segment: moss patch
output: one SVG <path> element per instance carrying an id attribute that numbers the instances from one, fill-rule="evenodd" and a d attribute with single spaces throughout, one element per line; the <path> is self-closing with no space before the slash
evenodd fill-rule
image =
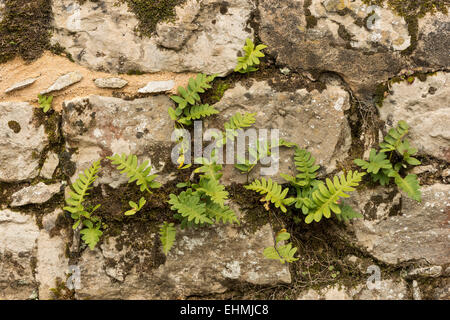
<path id="1" fill-rule="evenodd" d="M 51 0 L 5 0 L 4 17 L 0 24 L 0 63 L 4 63 L 19 54 L 24 59 L 29 61 L 39 57 L 45 49 L 49 48 L 51 12 Z"/>
<path id="2" fill-rule="evenodd" d="M 155 30 L 156 26 L 159 21 L 166 21 L 174 18 L 176 14 L 175 11 L 175 6 L 179 5 L 185 2 L 185 0 L 118 0 L 116 4 L 119 5 L 126 3 L 130 11 L 134 13 L 139 22 L 139 24 L 136 31 L 141 35 L 150 37 Z"/>

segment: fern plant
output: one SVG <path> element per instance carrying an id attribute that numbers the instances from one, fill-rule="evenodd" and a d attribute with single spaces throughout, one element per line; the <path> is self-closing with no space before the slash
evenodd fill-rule
<path id="1" fill-rule="evenodd" d="M 208 104 L 201 104 L 201 98 L 199 94 L 204 92 L 208 89 L 212 88 L 211 84 L 217 75 L 208 76 L 200 73 L 194 78 L 190 78 L 188 82 L 188 86 L 185 88 L 181 86 L 178 89 L 178 95 L 171 96 L 171 99 L 177 103 L 177 109 L 169 108 L 168 111 L 171 119 L 182 125 L 188 125 L 192 124 L 192 120 L 203 118 L 218 113 L 216 109 Z"/>
<path id="2" fill-rule="evenodd" d="M 129 206 L 130 204 L 131 209 L 126 211 L 126 212 L 123 214 L 127 216 L 129 215 L 133 215 L 140 211 L 146 203 L 146 199 L 143 197 L 141 197 L 138 204 L 132 201 L 129 201 Z"/>
<path id="3" fill-rule="evenodd" d="M 217 164 L 213 153 L 212 159 L 203 158 L 199 158 L 194 161 L 201 165 L 193 172 L 199 174 L 200 178 L 198 183 L 178 183 L 177 187 L 187 189 L 177 194 L 170 194 L 168 203 L 171 205 L 171 209 L 177 212 L 173 217 L 181 221 L 181 228 L 192 227 L 198 227 L 220 223 L 229 223 L 227 224 L 240 223 L 234 211 L 229 208 L 225 203 L 228 198 L 229 194 L 223 185 L 218 182 L 222 174 L 222 166 Z M 174 242 L 161 238 L 163 245 L 163 250 L 166 255 L 169 252 Z M 170 230 L 171 237 L 175 240 L 175 228 L 169 230 L 165 227 L 160 232 L 161 237 L 166 237 Z"/>
<path id="4" fill-rule="evenodd" d="M 282 212 L 287 212 L 286 206 L 288 206 L 295 202 L 295 199 L 291 197 L 287 198 L 286 197 L 289 191 L 289 188 L 281 188 L 283 187 L 270 179 L 270 177 L 267 181 L 264 177 L 260 180 L 256 180 L 244 188 L 255 191 L 265 196 L 262 201 L 270 202 L 274 204 L 276 208 L 280 208 Z"/>
<path id="5" fill-rule="evenodd" d="M 43 112 L 46 113 L 49 111 L 52 106 L 53 96 L 48 96 L 48 97 L 44 95 L 38 94 L 38 103 L 40 108 L 43 109 Z"/>
<path id="6" fill-rule="evenodd" d="M 136 182 L 139 187 L 141 192 L 146 191 L 151 193 L 150 188 L 154 189 L 162 187 L 160 183 L 154 180 L 158 176 L 150 174 L 152 168 L 149 164 L 148 160 L 144 161 L 141 165 L 138 165 L 138 160 L 136 155 L 131 154 L 127 156 L 124 152 L 122 155 L 115 154 L 111 157 L 106 157 L 111 160 L 113 165 L 116 165 L 121 174 L 126 174 L 129 179 L 128 183 Z"/>
<path id="7" fill-rule="evenodd" d="M 176 235 L 176 230 L 174 226 L 174 223 L 169 223 L 165 222 L 161 225 L 159 233 L 160 235 L 161 242 L 163 246 L 163 251 L 166 256 L 174 244 L 175 243 Z"/>
<path id="8" fill-rule="evenodd" d="M 234 70 L 235 72 L 246 73 L 257 71 L 259 69 L 255 66 L 260 64 L 259 58 L 266 56 L 260 51 L 268 47 L 263 44 L 255 45 L 252 40 L 247 38 L 246 40 L 246 44 L 243 49 L 245 54 L 241 57 L 237 58 L 238 63 Z"/>
<path id="9" fill-rule="evenodd" d="M 65 200 L 66 205 L 63 209 L 69 212 L 75 221 L 72 228 L 77 229 L 80 225 L 84 227 L 80 232 L 82 238 L 89 246 L 92 251 L 98 242 L 102 234 L 101 227 L 101 222 L 99 218 L 93 214 L 101 205 L 96 205 L 93 209 L 85 208 L 84 203 L 92 187 L 92 185 L 98 177 L 98 173 L 100 169 L 100 160 L 98 160 L 82 173 L 78 177 L 71 187 L 71 191 L 69 191 L 69 197 Z"/>
<path id="10" fill-rule="evenodd" d="M 405 121 L 399 121 L 397 127 L 390 129 L 380 146 L 380 150 L 378 153 L 375 149 L 371 149 L 368 161 L 360 159 L 355 159 L 354 162 L 363 169 L 367 171 L 371 176 L 373 181 L 379 183 L 384 186 L 388 184 L 392 177 L 397 186 L 413 199 L 420 202 L 421 198 L 420 186 L 416 175 L 410 174 L 403 178 L 400 173 L 401 169 L 406 169 L 409 165 L 414 166 L 422 164 L 419 160 L 413 157 L 418 151 L 416 148 L 411 147 L 409 141 L 405 139 L 410 127 Z M 401 157 L 401 161 L 394 163 L 392 161 L 394 153 Z"/>
<path id="11" fill-rule="evenodd" d="M 263 255 L 268 259 L 277 260 L 283 264 L 286 262 L 290 263 L 298 260 L 299 258 L 295 257 L 295 254 L 299 248 L 293 247 L 292 243 L 288 243 L 280 246 L 280 242 L 290 240 L 290 234 L 283 229 L 276 235 L 275 240 L 275 245 L 272 247 L 268 247 L 264 249 Z"/>

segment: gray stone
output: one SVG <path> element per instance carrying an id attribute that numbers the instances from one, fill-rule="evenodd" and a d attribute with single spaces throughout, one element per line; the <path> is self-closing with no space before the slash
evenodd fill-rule
<path id="1" fill-rule="evenodd" d="M 332 172 L 336 167 L 337 161 L 345 159 L 351 144 L 350 129 L 344 113 L 349 107 L 349 94 L 339 86 L 330 85 L 321 92 L 314 90 L 309 92 L 305 89 L 299 89 L 294 92 L 281 92 L 271 87 L 267 81 L 254 82 L 250 88 L 246 88 L 243 84 L 237 83 L 235 87 L 226 91 L 222 99 L 214 106 L 227 121 L 235 112 L 246 113 L 256 113 L 256 122 L 252 127 L 258 129 L 278 129 L 280 138 L 297 144 L 302 148 L 306 148 L 316 157 L 317 163 L 325 168 L 326 172 Z M 277 173 L 282 172 L 287 174 L 294 173 L 293 154 L 292 149 L 280 148 L 280 158 L 279 169 L 276 173 L 269 176 L 279 182 L 283 181 Z M 233 165 L 226 165 L 222 181 L 227 184 L 234 182 L 246 184 L 246 175 L 241 174 Z M 250 172 L 249 180 L 260 177 L 260 167 L 259 165 Z M 224 130 L 222 126 L 217 129 Z"/>
<path id="2" fill-rule="evenodd" d="M 390 279 L 378 281 L 378 288 L 370 289 L 367 287 L 363 287 L 363 289 L 352 298 L 358 300 L 408 300 L 409 296 L 407 284 L 403 279 L 398 280 Z"/>
<path id="3" fill-rule="evenodd" d="M 400 215 L 389 216 L 382 220 L 373 221 L 357 219 L 349 226 L 356 237 L 356 245 L 362 248 L 381 261 L 388 264 L 396 264 L 416 260 L 423 261 L 435 265 L 442 265 L 450 263 L 450 253 L 448 245 L 449 235 L 448 221 L 450 185 L 436 184 L 431 186 L 422 186 L 422 202 L 419 203 L 402 194 Z"/>
<path id="4" fill-rule="evenodd" d="M 43 126 L 36 127 L 33 121 L 33 106 L 24 102 L 4 102 L 0 104 L 0 181 L 9 182 L 31 179 L 38 175 L 39 163 L 40 154 L 45 148 L 48 143 L 48 139 Z"/>
<path id="5" fill-rule="evenodd" d="M 225 3 L 220 0 L 208 0 L 204 1 L 188 0 L 181 6 L 176 7 L 176 18 L 172 21 L 162 21 L 157 25 L 156 34 L 150 37 L 141 37 L 134 31 L 139 22 L 125 4 L 116 6 L 117 0 L 103 0 L 99 11 L 97 2 L 86 1 L 82 4 L 73 0 L 53 1 L 52 11 L 54 16 L 52 43 L 59 43 L 74 57 L 77 62 L 93 69 L 118 72 L 125 72 L 131 70 L 140 70 L 146 72 L 171 71 L 176 72 L 190 71 L 224 75 L 230 73 L 235 67 L 237 57 L 245 43 L 245 38 L 253 38 L 253 30 L 249 27 L 248 22 L 254 8 L 253 0 L 230 0 Z"/>
<path id="6" fill-rule="evenodd" d="M 301 294 L 297 296 L 297 300 L 352 300 L 352 298 L 346 290 L 346 288 L 335 286 L 328 286 L 320 290 L 310 289 L 305 292 L 299 293 Z"/>
<path id="7" fill-rule="evenodd" d="M 24 88 L 29 86 L 35 82 L 38 78 L 31 78 L 27 79 L 17 83 L 5 90 L 5 93 L 7 93 Z"/>
<path id="8" fill-rule="evenodd" d="M 53 152 L 49 152 L 43 165 L 40 172 L 40 176 L 46 179 L 52 179 L 54 171 L 58 167 L 59 163 L 59 158 L 57 154 Z"/>
<path id="9" fill-rule="evenodd" d="M 94 80 L 95 85 L 100 88 L 118 89 L 122 88 L 128 84 L 128 81 L 125 80 L 121 78 L 112 77 L 110 78 L 99 78 Z"/>
<path id="10" fill-rule="evenodd" d="M 384 82 L 398 74 L 402 69 L 416 69 L 420 71 L 424 67 L 436 70 L 449 67 L 448 47 L 449 31 L 448 16 L 438 15 L 421 19 L 419 23 L 419 37 L 417 43 L 418 49 L 415 55 L 414 63 L 410 63 L 400 54 L 416 43 L 409 32 L 406 20 L 392 11 L 387 6 L 375 8 L 364 4 L 362 0 L 347 1 L 335 0 L 289 0 L 281 2 L 277 0 L 262 0 L 258 2 L 261 22 L 259 32 L 262 42 L 268 45 L 267 51 L 276 58 L 277 62 L 288 67 L 292 70 L 305 71 L 318 74 L 322 71 L 331 71 L 339 74 L 359 98 L 370 101 L 379 83 Z"/>
<path id="11" fill-rule="evenodd" d="M 37 287 L 33 274 L 34 271 L 32 265 L 31 260 L 35 253 L 36 247 L 36 241 L 39 235 L 39 230 L 36 224 L 34 217 L 17 212 L 6 210 L 0 210 L 0 299 L 4 300 L 23 299 L 28 299 L 33 292 Z"/>
<path id="12" fill-rule="evenodd" d="M 175 81 L 171 80 L 167 80 L 169 81 L 153 81 L 149 82 L 146 86 L 139 89 L 138 92 L 141 93 L 155 93 L 168 91 L 174 88 L 175 84 Z"/>
<path id="13" fill-rule="evenodd" d="M 56 287 L 56 279 L 58 278 L 64 281 L 67 276 L 69 263 L 69 259 L 66 255 L 66 248 L 67 240 L 65 236 L 59 236 L 50 237 L 49 233 L 45 230 L 41 230 L 37 242 L 37 251 L 36 258 L 37 262 L 36 271 L 36 280 L 39 284 L 39 300 L 46 300 L 53 299 L 53 295 L 50 289 Z"/>
<path id="14" fill-rule="evenodd" d="M 81 73 L 77 71 L 73 71 L 75 72 L 71 72 L 59 77 L 49 88 L 41 92 L 40 94 L 43 95 L 47 94 L 52 92 L 61 90 L 69 86 L 81 81 L 83 77 Z"/>
<path id="15" fill-rule="evenodd" d="M 440 276 L 443 268 L 440 266 L 430 266 L 432 267 L 427 267 L 417 268 L 412 270 L 408 272 L 407 277 L 413 278 L 418 277 L 432 277 L 432 278 Z"/>
<path id="16" fill-rule="evenodd" d="M 152 247 L 154 243 L 154 234 L 148 234 L 134 238 L 132 229 L 125 227 L 121 236 L 107 239 L 100 249 L 84 251 L 79 262 L 82 275 L 81 289 L 76 292 L 78 299 L 164 299 L 185 298 L 190 296 L 223 293 L 232 287 L 233 281 L 262 285 L 273 285 L 290 283 L 291 279 L 288 267 L 276 261 L 264 259 L 262 252 L 265 247 L 273 245 L 272 230 L 268 224 L 253 234 L 247 233 L 237 227 L 221 226 L 191 230 L 177 231 L 177 240 L 164 263 L 155 268 L 151 268 L 151 263 L 147 262 L 154 255 Z"/>
<path id="17" fill-rule="evenodd" d="M 430 76 L 423 82 L 416 78 L 412 85 L 405 81 L 398 83 L 393 83 L 391 91 L 393 93 L 386 98 L 380 111 L 380 115 L 382 120 L 386 121 L 386 130 L 395 125 L 401 120 L 405 121 L 411 126 L 409 138 L 413 146 L 418 147 L 420 154 L 427 154 L 450 162 L 450 130 L 448 124 L 450 121 L 450 73 L 438 72 L 436 75 Z"/>
<path id="18" fill-rule="evenodd" d="M 11 199 L 12 201 L 10 205 L 12 207 L 16 207 L 23 206 L 29 204 L 41 204 L 46 202 L 52 198 L 53 196 L 61 191 L 61 183 L 47 185 L 42 182 L 22 189 L 12 194 Z"/>
<path id="19" fill-rule="evenodd" d="M 169 97 L 161 95 L 129 101 L 116 98 L 96 96 L 95 95 L 64 102 L 62 114 L 62 130 L 69 148 L 77 149 L 76 153 L 72 155 L 71 161 L 76 163 L 76 172 L 74 178 L 83 170 L 90 166 L 92 162 L 104 157 L 123 153 L 128 154 L 132 153 L 138 156 L 139 161 L 150 160 L 155 172 L 161 171 L 170 159 L 170 140 L 173 129 L 173 124 L 167 111 L 168 107 L 174 106 Z M 99 183 L 108 183 L 115 187 L 128 181 L 126 176 L 122 175 L 110 165 L 103 168 L 100 175 Z"/>
<path id="20" fill-rule="evenodd" d="M 412 285 L 412 289 L 413 299 L 416 300 L 422 300 L 422 294 L 419 286 L 416 280 L 413 280 Z"/>

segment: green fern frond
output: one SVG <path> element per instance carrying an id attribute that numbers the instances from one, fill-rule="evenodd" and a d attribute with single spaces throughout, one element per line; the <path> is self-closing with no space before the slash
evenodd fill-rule
<path id="1" fill-rule="evenodd" d="M 124 213 L 124 215 L 128 216 L 129 215 L 133 215 L 140 211 L 146 203 L 147 202 L 145 198 L 143 197 L 141 197 L 138 204 L 132 201 L 129 201 L 129 204 L 132 209 L 129 210 Z"/>
<path id="2" fill-rule="evenodd" d="M 208 76 L 204 74 L 199 73 L 195 79 L 190 77 L 187 88 L 178 87 L 178 91 L 179 95 L 171 96 L 171 99 L 175 101 L 178 105 L 178 112 L 184 109 L 189 105 L 194 105 L 201 100 L 199 93 L 204 93 L 206 89 L 211 89 L 211 82 L 215 79 L 216 75 Z"/>
<path id="3" fill-rule="evenodd" d="M 174 244 L 176 236 L 176 230 L 174 226 L 174 223 L 169 223 L 165 222 L 161 225 L 159 233 L 160 235 L 160 239 L 163 246 L 163 251 L 166 256 L 171 249 Z"/>
<path id="4" fill-rule="evenodd" d="M 288 188 L 282 189 L 282 186 L 271 180 L 270 177 L 267 181 L 265 178 L 262 178 L 261 181 L 257 180 L 244 188 L 255 191 L 263 195 L 265 194 L 265 201 L 269 201 L 273 203 L 276 208 L 280 208 L 282 212 L 287 212 L 285 205 L 290 205 L 296 200 L 293 198 L 286 198 L 287 194 L 289 190 Z"/>
<path id="5" fill-rule="evenodd" d="M 326 184 L 319 184 L 317 190 L 312 193 L 312 200 L 317 207 L 314 212 L 309 213 L 305 219 L 305 222 L 309 224 L 313 221 L 319 222 L 323 216 L 330 218 L 332 212 L 338 214 L 342 213 L 338 203 L 339 198 L 346 198 L 350 196 L 346 192 L 354 191 L 356 186 L 358 185 L 365 173 L 362 173 L 349 171 L 346 177 L 344 174 L 340 176 L 340 180 L 336 175 L 331 182 L 327 177 Z"/>
<path id="6" fill-rule="evenodd" d="M 135 181 L 138 186 L 140 186 L 140 190 L 142 191 L 147 190 L 150 194 L 151 192 L 149 188 L 158 188 L 162 185 L 154 180 L 158 175 L 150 175 L 151 170 L 152 168 L 149 164 L 148 160 L 144 161 L 139 167 L 138 164 L 138 160 L 136 155 L 131 154 L 127 156 L 124 152 L 122 155 L 115 154 L 111 157 L 106 157 L 111 160 L 113 165 L 116 165 L 121 174 L 126 174 L 129 179 L 128 183 L 131 183 Z"/>
<path id="7" fill-rule="evenodd" d="M 398 122 L 397 127 L 393 128 L 390 129 L 388 133 L 389 134 L 384 137 L 384 142 L 380 143 L 381 151 L 382 152 L 388 152 L 392 151 L 397 150 L 401 143 L 403 138 L 407 135 L 410 127 L 409 126 L 405 121 L 402 120 Z"/>
<path id="8" fill-rule="evenodd" d="M 81 230 L 80 233 L 82 236 L 82 240 L 89 246 L 90 250 L 94 250 L 95 247 L 103 233 L 100 229 L 101 225 L 101 223 L 97 223 L 94 227 L 94 225 L 91 221 L 87 220 L 83 223 L 88 227 Z"/>
<path id="9" fill-rule="evenodd" d="M 390 170 L 389 175 L 390 177 L 394 177 L 395 182 L 399 187 L 401 189 L 408 194 L 408 196 L 415 200 L 419 202 L 421 202 L 421 195 L 419 182 L 416 175 L 412 174 L 407 175 L 405 178 L 402 178 L 399 173 L 394 170 Z"/>
<path id="10" fill-rule="evenodd" d="M 361 213 L 357 212 L 350 206 L 344 203 L 340 205 L 341 210 L 341 214 L 337 214 L 336 216 L 339 221 L 342 221 L 347 222 L 353 219 L 359 218 L 363 218 L 363 216 Z"/>
<path id="11" fill-rule="evenodd" d="M 256 113 L 245 113 L 243 116 L 242 114 L 238 112 L 233 115 L 229 120 L 229 121 L 224 124 L 225 129 L 230 130 L 235 130 L 244 128 L 249 127 L 254 124 L 256 120 L 255 117 Z"/>
<path id="12" fill-rule="evenodd" d="M 44 95 L 38 94 L 38 103 L 40 108 L 42 108 L 44 113 L 48 112 L 52 106 L 53 96 L 48 96 L 48 97 Z"/>
<path id="13" fill-rule="evenodd" d="M 222 165 L 218 165 L 213 161 L 211 161 L 206 158 L 196 158 L 194 162 L 194 163 L 199 164 L 201 164 L 201 166 L 193 171 L 196 173 L 201 173 L 200 177 L 204 177 L 210 179 L 218 180 L 221 178 L 222 174 L 220 171 L 222 170 Z"/>
<path id="14" fill-rule="evenodd" d="M 296 251 L 297 253 L 298 248 L 292 246 L 292 242 L 284 245 L 279 245 L 279 242 L 286 241 L 290 239 L 290 234 L 283 230 L 278 233 L 275 240 L 275 245 L 272 247 L 268 247 L 264 249 L 263 255 L 268 259 L 276 260 L 281 261 L 279 262 L 283 264 L 286 262 L 290 263 L 299 260 L 295 255 Z"/>
<path id="15" fill-rule="evenodd" d="M 85 170 L 84 173 L 79 174 L 79 176 L 76 181 L 72 184 L 71 189 L 69 193 L 69 197 L 65 201 L 67 205 L 63 209 L 73 214 L 77 214 L 81 211 L 84 211 L 83 202 L 85 201 L 85 197 L 89 195 L 88 191 L 93 188 L 91 186 L 95 181 L 98 177 L 97 174 L 100 169 L 100 159 L 91 165 L 91 167 Z"/>
<path id="16" fill-rule="evenodd" d="M 221 222 L 225 224 L 227 223 L 231 224 L 234 223 L 238 223 L 239 225 L 239 221 L 234 211 L 230 209 L 230 208 L 226 206 L 222 207 L 216 203 L 209 200 L 206 204 L 206 214 L 211 218 L 217 223 Z"/>
<path id="17" fill-rule="evenodd" d="M 419 150 L 417 148 L 411 147 L 409 141 L 405 139 L 402 143 L 398 146 L 397 151 L 409 165 L 411 165 L 416 166 L 421 164 L 421 162 L 417 159 L 413 157 L 412 156 L 416 154 Z"/>
<path id="18" fill-rule="evenodd" d="M 238 57 L 238 63 L 234 71 L 236 72 L 245 73 L 259 70 L 254 66 L 260 64 L 259 58 L 264 57 L 264 53 L 260 51 L 268 47 L 266 45 L 260 44 L 255 47 L 255 45 L 252 40 L 247 38 L 246 40 L 246 44 L 243 49 L 244 49 L 245 55 L 241 57 Z"/>
<path id="19" fill-rule="evenodd" d="M 316 179 L 317 175 L 317 170 L 321 167 L 315 164 L 315 158 L 311 154 L 311 153 L 304 149 L 296 148 L 295 151 L 294 160 L 296 168 L 299 173 L 296 176 L 297 180 L 296 183 L 301 186 L 307 188 L 311 186 L 312 181 Z"/>
<path id="20" fill-rule="evenodd" d="M 197 224 L 204 223 L 213 224 L 213 222 L 206 214 L 205 203 L 201 202 L 200 196 L 199 196 L 191 191 L 193 190 L 189 189 L 187 191 L 183 191 L 177 196 L 173 194 L 169 194 L 170 200 L 167 202 L 172 205 L 170 209 L 175 210 L 183 217 L 187 217 L 188 221 L 192 221 Z"/>
<path id="21" fill-rule="evenodd" d="M 354 162 L 356 164 L 367 171 L 369 173 L 378 174 L 378 172 L 382 169 L 392 169 L 392 165 L 388 159 L 387 158 L 386 154 L 382 152 L 378 153 L 377 153 L 375 149 L 371 149 L 369 157 L 369 162 L 365 161 L 361 159 L 355 159 Z"/>
<path id="22" fill-rule="evenodd" d="M 185 109 L 184 114 L 184 118 L 188 119 L 189 120 L 194 120 L 217 114 L 220 112 L 213 107 L 208 104 L 203 104 L 201 105 L 197 105 L 193 106 L 189 109 Z"/>
<path id="23" fill-rule="evenodd" d="M 211 198 L 212 201 L 219 205 L 223 208 L 224 206 L 224 202 L 228 197 L 229 193 L 225 190 L 225 186 L 221 184 L 215 179 L 201 178 L 198 186 L 196 189 L 196 191 L 204 193 Z"/>

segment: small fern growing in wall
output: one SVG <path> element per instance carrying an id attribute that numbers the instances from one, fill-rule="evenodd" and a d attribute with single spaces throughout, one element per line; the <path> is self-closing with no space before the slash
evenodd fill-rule
<path id="1" fill-rule="evenodd" d="M 178 187 L 187 188 L 177 195 L 172 193 L 168 202 L 171 206 L 171 210 L 175 211 L 174 218 L 180 221 L 182 229 L 188 227 L 198 227 L 220 223 L 228 224 L 239 223 L 238 219 L 234 211 L 229 208 L 225 203 L 230 194 L 225 190 L 225 186 L 218 181 L 222 175 L 222 166 L 217 164 L 213 155 L 212 159 L 202 158 L 196 159 L 195 162 L 202 165 L 193 172 L 199 174 L 199 183 L 187 183 L 179 184 Z M 166 255 L 174 244 L 176 232 L 172 224 L 164 223 L 160 229 L 160 236 L 163 246 L 163 250 Z"/>
<path id="2" fill-rule="evenodd" d="M 267 46 L 263 44 L 255 45 L 252 40 L 247 38 L 246 43 L 243 49 L 244 51 L 244 56 L 237 58 L 238 63 L 234 71 L 241 73 L 248 73 L 253 72 L 259 70 L 256 66 L 260 64 L 259 58 L 266 56 L 262 52 L 263 49 L 267 48 Z"/>
<path id="3" fill-rule="evenodd" d="M 103 233 L 101 230 L 101 223 L 100 218 L 94 215 L 94 213 L 101 205 L 96 205 L 93 209 L 85 208 L 84 203 L 92 187 L 92 185 L 98 177 L 98 173 L 100 169 L 100 160 L 93 163 L 91 167 L 85 170 L 83 174 L 82 172 L 74 183 L 73 183 L 69 192 L 69 197 L 65 200 L 66 205 L 63 209 L 69 212 L 75 221 L 73 225 L 74 230 L 80 226 L 84 227 L 80 232 L 82 239 L 89 247 L 92 251 L 98 242 Z"/>
<path id="4" fill-rule="evenodd" d="M 38 97 L 38 101 L 39 107 L 44 111 L 42 112 L 46 113 L 51 109 L 53 100 L 53 96 L 47 96 L 39 94 Z"/>
<path id="5" fill-rule="evenodd" d="M 276 260 L 283 264 L 286 262 L 291 263 L 298 260 L 300 258 L 294 257 L 298 249 L 297 247 L 293 247 L 292 243 L 288 243 L 283 245 L 279 244 L 290 239 L 291 235 L 283 229 L 275 235 L 275 245 L 272 247 L 268 247 L 264 249 L 263 254 L 267 259 Z"/>
<path id="6" fill-rule="evenodd" d="M 160 188 L 161 184 L 154 179 L 157 178 L 157 175 L 151 173 L 152 168 L 149 164 L 148 159 L 139 165 L 138 160 L 136 155 L 131 154 L 127 155 L 123 153 L 120 155 L 116 154 L 111 157 L 107 157 L 107 159 L 111 160 L 113 165 L 116 165 L 121 174 L 125 174 L 129 179 L 128 183 L 132 183 L 135 182 L 140 188 L 140 192 L 147 191 L 148 193 L 152 193 L 150 189 Z"/>
<path id="7" fill-rule="evenodd" d="M 410 127 L 405 121 L 399 121 L 397 126 L 389 130 L 382 143 L 380 143 L 380 151 L 371 148 L 368 161 L 360 159 L 355 159 L 354 162 L 369 173 L 373 181 L 379 183 L 384 186 L 388 184 L 391 178 L 393 178 L 398 187 L 405 192 L 408 196 L 417 201 L 421 202 L 421 197 L 420 186 L 416 175 L 410 173 L 405 177 L 401 176 L 400 171 L 409 167 L 422 164 L 419 160 L 413 157 L 418 151 L 416 148 L 411 147 L 409 141 L 405 139 Z M 402 159 L 399 162 L 393 163 L 392 160 L 396 154 Z"/>
<path id="8" fill-rule="evenodd" d="M 201 100 L 200 93 L 204 93 L 208 89 L 212 88 L 211 84 L 216 77 L 216 75 L 209 76 L 201 73 L 194 78 L 190 78 L 188 82 L 188 86 L 185 88 L 181 86 L 178 87 L 178 95 L 171 96 L 171 98 L 177 105 L 176 109 L 171 108 L 167 109 L 172 120 L 181 125 L 191 125 L 192 121 L 219 113 L 216 109 L 208 104 L 201 104 Z"/>

